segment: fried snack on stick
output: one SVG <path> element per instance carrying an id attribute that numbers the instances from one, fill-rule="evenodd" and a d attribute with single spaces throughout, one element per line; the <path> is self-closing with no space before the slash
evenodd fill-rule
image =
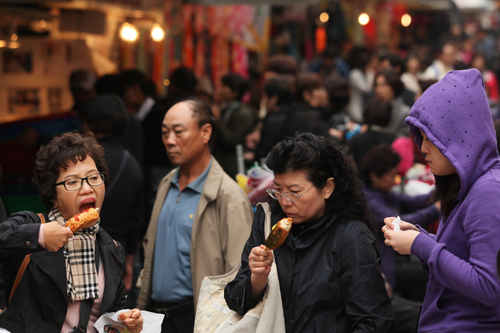
<path id="1" fill-rule="evenodd" d="M 275 225 L 274 225 L 270 233 L 265 242 L 265 246 L 270 250 L 274 250 L 278 248 L 284 242 L 290 231 L 292 226 L 292 218 L 284 218 L 280 221 Z"/>
<path id="2" fill-rule="evenodd" d="M 66 222 L 65 227 L 69 227 L 70 229 L 73 233 L 81 229 L 87 225 L 88 224 L 93 223 L 99 220 L 100 219 L 99 215 L 97 211 L 99 208 L 93 209 L 95 208 L 89 208 L 81 213 L 76 215 Z"/>

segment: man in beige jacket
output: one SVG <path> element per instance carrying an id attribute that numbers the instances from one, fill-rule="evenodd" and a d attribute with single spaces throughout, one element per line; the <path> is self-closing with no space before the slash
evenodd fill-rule
<path id="1" fill-rule="evenodd" d="M 205 276 L 221 275 L 229 271 L 239 262 L 243 247 L 250 233 L 253 214 L 252 208 L 244 192 L 222 169 L 216 160 L 211 156 L 209 147 L 212 137 L 215 121 L 209 107 L 201 101 L 189 100 L 176 104 L 166 112 L 162 126 L 162 138 L 171 162 L 178 167 L 167 175 L 160 183 L 148 230 L 144 239 L 145 261 L 138 284 L 140 290 L 138 308 L 165 314 L 161 332 L 176 333 L 193 332 L 195 309 L 202 281 Z"/>

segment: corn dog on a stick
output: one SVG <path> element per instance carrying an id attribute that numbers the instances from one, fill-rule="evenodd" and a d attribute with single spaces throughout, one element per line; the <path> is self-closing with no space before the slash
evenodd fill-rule
<path id="1" fill-rule="evenodd" d="M 270 233 L 265 242 L 265 246 L 270 250 L 274 250 L 278 248 L 284 242 L 290 231 L 292 226 L 292 218 L 284 218 L 280 221 L 275 225 L 274 225 Z"/>
<path id="2" fill-rule="evenodd" d="M 81 213 L 76 215 L 66 222 L 65 227 L 69 227 L 70 229 L 73 233 L 90 223 L 98 221 L 100 219 L 99 215 L 97 211 L 99 208 L 93 209 L 95 208 L 89 208 Z"/>

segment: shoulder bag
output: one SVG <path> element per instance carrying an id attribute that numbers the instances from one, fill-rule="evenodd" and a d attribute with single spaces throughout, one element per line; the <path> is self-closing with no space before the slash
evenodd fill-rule
<path id="1" fill-rule="evenodd" d="M 12 298 L 14 294 L 17 287 L 21 280 L 25 270 L 29 264 L 30 260 L 31 253 L 27 255 L 26 255 L 19 269 L 14 282 L 9 299 L 9 303 Z M 36 214 L 40 219 L 42 224 L 46 223 L 44 215 L 40 213 Z M 0 308 L 0 313 L 4 312 Z"/>
<path id="2" fill-rule="evenodd" d="M 255 332 L 260 333 L 281 333 L 285 331 L 284 317 L 276 263 L 274 260 L 268 279 L 268 286 L 262 299 L 255 307 L 250 309 L 242 318 L 236 311 L 230 310 L 225 301 L 224 296 L 224 287 L 235 278 L 241 265 L 241 262 L 228 273 L 218 276 L 210 276 L 203 279 L 196 311 L 195 324 L 194 333 L 228 333 L 232 332 L 245 333 Z M 258 203 L 257 208 L 259 205 L 264 209 L 265 215 L 265 239 L 271 231 L 271 213 L 268 203 Z"/>

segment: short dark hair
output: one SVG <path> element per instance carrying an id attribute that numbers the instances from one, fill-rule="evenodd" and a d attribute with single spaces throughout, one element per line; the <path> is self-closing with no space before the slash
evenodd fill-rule
<path id="1" fill-rule="evenodd" d="M 249 81 L 244 78 L 240 75 L 236 73 L 231 73 L 222 77 L 221 81 L 222 85 L 224 85 L 228 87 L 235 93 L 237 93 L 237 100 L 241 100 L 246 91 L 248 90 L 249 86 Z"/>
<path id="2" fill-rule="evenodd" d="M 371 179 L 371 173 L 373 173 L 378 177 L 380 177 L 398 166 L 402 158 L 390 145 L 383 143 L 372 147 L 365 155 L 362 160 L 361 165 L 359 169 L 361 179 L 367 184 L 372 184 Z"/>
<path id="3" fill-rule="evenodd" d="M 348 105 L 350 97 L 350 91 L 349 84 L 347 80 L 339 76 L 332 75 L 325 79 L 325 88 L 328 94 L 330 106 L 333 112 L 336 113 L 342 111 Z"/>
<path id="4" fill-rule="evenodd" d="M 144 95 L 149 96 L 156 99 L 158 94 L 157 89 L 153 81 L 148 78 L 144 73 L 136 69 L 130 69 L 122 72 L 119 76 L 123 81 L 126 87 L 129 87 L 137 84 Z"/>
<path id="5" fill-rule="evenodd" d="M 377 77 L 382 76 L 384 77 L 387 83 L 391 88 L 394 92 L 395 97 L 396 97 L 402 94 L 405 88 L 404 85 L 396 71 L 391 69 L 386 69 L 377 73 L 374 80 L 374 84 L 375 84 Z"/>
<path id="6" fill-rule="evenodd" d="M 377 97 L 373 97 L 365 106 L 363 114 L 364 122 L 367 125 L 375 125 L 385 127 L 389 124 L 392 116 L 392 104 L 389 102 Z"/>
<path id="7" fill-rule="evenodd" d="M 125 131 L 129 123 L 129 119 L 125 105 L 121 98 L 114 94 L 103 94 L 95 97 L 84 105 L 80 113 L 83 122 L 86 123 L 91 131 L 96 134 L 111 134 L 116 137 L 121 136 Z"/>
<path id="8" fill-rule="evenodd" d="M 421 89 L 422 93 L 426 91 L 429 87 L 438 82 L 437 80 L 433 79 L 429 79 L 427 80 L 423 80 L 419 81 L 419 85 Z"/>
<path id="9" fill-rule="evenodd" d="M 327 180 L 332 176 L 335 180 L 335 189 L 326 203 L 327 209 L 336 212 L 344 220 L 356 220 L 364 222 L 373 233 L 373 226 L 370 219 L 364 194 L 361 188 L 362 184 L 355 169 L 341 148 L 331 139 L 309 133 L 298 133 L 294 137 L 285 139 L 275 145 L 267 157 L 265 162 L 266 166 L 276 174 L 282 174 L 302 170 L 306 173 L 306 179 L 314 184 L 317 189 L 322 189 L 326 186 Z M 282 209 L 274 202 L 273 207 L 273 212 L 278 212 Z"/>
<path id="10" fill-rule="evenodd" d="M 97 94 L 101 95 L 102 94 L 108 94 L 113 93 L 117 95 L 121 98 L 125 97 L 124 96 L 125 90 L 125 83 L 122 77 L 118 75 L 112 74 L 106 74 L 99 78 L 96 82 L 94 88 Z"/>
<path id="11" fill-rule="evenodd" d="M 308 72 L 306 73 L 301 73 L 297 75 L 296 88 L 296 96 L 299 100 L 303 100 L 303 92 L 310 92 L 315 89 L 318 89 L 322 87 L 321 77 L 316 73 Z"/>
<path id="12" fill-rule="evenodd" d="M 198 122 L 199 129 L 206 124 L 210 124 L 212 128 L 211 136 L 208 143 L 211 145 L 215 136 L 216 126 L 216 121 L 210 106 L 201 100 L 196 98 L 191 98 L 184 100 L 180 103 L 186 102 L 189 106 L 193 114 L 193 116 Z"/>
<path id="13" fill-rule="evenodd" d="M 178 90 L 192 94 L 195 92 L 197 82 L 197 78 L 192 70 L 184 66 L 180 66 L 174 70 L 171 74 L 169 78 L 170 82 L 170 87 L 173 87 Z"/>
<path id="14" fill-rule="evenodd" d="M 266 70 L 266 71 L 273 72 L 286 75 L 286 74 L 295 76 L 298 72 L 298 65 L 297 60 L 293 57 L 289 55 L 283 54 L 277 54 L 270 57 Z"/>
<path id="15" fill-rule="evenodd" d="M 264 90 L 266 94 L 269 98 L 277 97 L 277 105 L 282 106 L 290 103 L 292 96 L 292 91 L 293 79 L 288 76 L 284 75 L 279 75 L 272 78 L 267 81 L 264 85 Z"/>
<path id="16" fill-rule="evenodd" d="M 400 68 L 400 73 L 402 73 L 406 71 L 406 67 L 404 62 L 402 58 L 398 55 L 394 54 L 384 54 L 386 55 L 382 55 L 379 57 L 379 61 L 381 61 L 388 60 L 392 68 L 395 69 L 398 67 Z"/>
<path id="17" fill-rule="evenodd" d="M 67 170 L 69 161 L 76 163 L 84 160 L 88 155 L 93 159 L 99 172 L 108 172 L 107 167 L 102 146 L 97 141 L 91 132 L 83 135 L 75 132 L 70 132 L 53 138 L 48 144 L 41 147 L 37 154 L 34 172 L 33 180 L 39 191 L 40 196 L 44 205 L 50 210 L 53 206 L 52 200 L 56 199 L 57 194 L 55 184 L 60 174 L 60 169 Z"/>
<path id="18" fill-rule="evenodd" d="M 354 68 L 363 69 L 367 66 L 371 59 L 372 55 L 372 54 L 366 47 L 362 46 L 358 46 L 354 47 L 350 54 L 350 58 L 349 61 L 351 68 Z"/>

